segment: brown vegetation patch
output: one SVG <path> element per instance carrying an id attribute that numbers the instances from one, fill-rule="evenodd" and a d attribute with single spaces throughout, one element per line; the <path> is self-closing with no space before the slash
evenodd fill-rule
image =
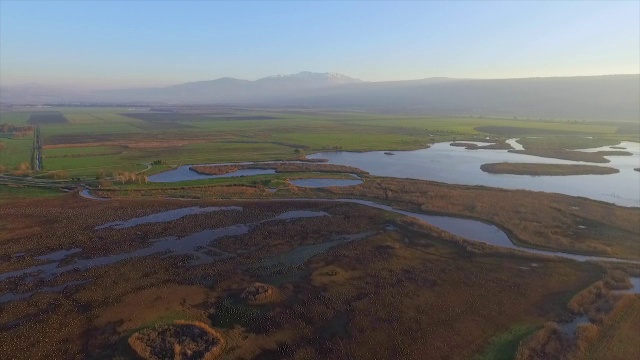
<path id="1" fill-rule="evenodd" d="M 458 186 L 418 180 L 379 178 L 372 178 L 357 187 L 343 188 L 338 187 L 323 189 L 319 192 L 306 189 L 299 191 L 300 195 L 322 193 L 337 197 L 347 197 L 364 198 L 389 202 L 407 210 L 414 210 L 442 214 L 448 214 L 485 220 L 501 227 L 516 241 L 529 245 L 544 248 L 572 252 L 635 259 L 640 259 L 640 244 L 637 240 L 640 236 L 640 209 L 636 208 L 622 207 L 607 203 L 563 195 L 519 190 L 509 190 L 490 188 L 479 186 Z M 578 227 L 586 224 L 586 228 L 577 231 Z"/>
<path id="2" fill-rule="evenodd" d="M 320 286 L 335 285 L 340 284 L 346 282 L 355 277 L 359 275 L 359 271 L 348 271 L 344 269 L 334 265 L 330 265 L 319 268 L 311 274 L 311 279 L 312 283 L 316 286 Z"/>
<path id="3" fill-rule="evenodd" d="M 588 315 L 588 322 L 578 325 L 575 334 L 568 334 L 560 330 L 558 324 L 554 322 L 547 322 L 543 328 L 532 335 L 521 344 L 516 355 L 516 360 L 540 360 L 547 359 L 578 360 L 586 358 L 594 352 L 598 352 L 602 355 L 594 358 L 617 358 L 622 359 L 637 358 L 631 354 L 640 354 L 640 346 L 635 346 L 637 342 L 631 341 L 634 345 L 629 346 L 628 339 L 634 335 L 627 332 L 633 328 L 640 329 L 640 325 L 634 325 L 621 319 L 622 314 L 640 316 L 640 311 L 634 311 L 633 307 L 640 304 L 640 297 L 632 295 L 623 295 L 617 294 L 613 291 L 632 287 L 628 275 L 620 270 L 610 268 L 604 279 L 596 282 L 580 292 L 570 300 L 568 307 L 573 313 Z M 615 347 L 617 356 L 613 357 L 605 356 L 601 353 L 602 348 L 613 350 Z"/>
<path id="4" fill-rule="evenodd" d="M 279 291 L 276 287 L 266 284 L 256 282 L 245 289 L 241 295 L 241 298 L 245 300 L 248 304 L 253 305 L 259 305 L 276 302 L 281 300 L 281 295 Z"/>
<path id="5" fill-rule="evenodd" d="M 620 171 L 614 168 L 590 165 L 568 164 L 546 164 L 524 163 L 514 163 L 504 162 L 502 163 L 490 163 L 481 165 L 481 170 L 488 173 L 501 174 L 526 175 L 535 176 L 556 176 L 579 175 L 604 175 L 617 173 Z"/>
<path id="6" fill-rule="evenodd" d="M 632 153 L 624 151 L 603 151 L 593 152 L 573 151 L 561 149 L 530 148 L 532 149 L 518 150 L 509 150 L 509 152 L 535 156 L 542 157 L 576 161 L 599 163 L 609 163 L 610 161 L 603 156 L 631 156 Z"/>
<path id="7" fill-rule="evenodd" d="M 571 339 L 563 333 L 557 323 L 553 322 L 547 322 L 542 329 L 532 335 L 521 344 L 515 357 L 516 360 L 526 360 L 567 359 L 566 354 L 572 345 Z"/>
<path id="8" fill-rule="evenodd" d="M 206 322 L 217 312 L 217 300 L 231 298 L 245 290 L 240 285 L 258 282 L 275 284 L 287 298 L 259 308 L 242 304 L 231 304 L 228 323 L 239 323 L 224 333 L 226 358 L 275 358 L 348 359 L 391 358 L 413 359 L 438 358 L 474 358 L 495 336 L 518 324 L 539 324 L 566 314 L 565 298 L 603 277 L 597 264 L 532 257 L 488 247 L 469 250 L 464 241 L 452 242 L 452 236 L 425 224 L 401 223 L 403 219 L 380 210 L 350 204 L 318 202 L 199 201 L 120 199 L 102 202 L 85 200 L 69 195 L 54 199 L 22 200 L 0 205 L 0 220 L 43 225 L 35 236 L 6 239 L 0 231 L 1 255 L 27 251 L 27 257 L 80 246 L 82 258 L 130 252 L 145 247 L 154 239 L 172 236 L 180 237 L 198 232 L 268 219 L 290 210 L 326 211 L 332 216 L 260 223 L 249 234 L 222 238 L 209 246 L 234 255 L 220 261 L 188 267 L 188 257 L 159 254 L 63 274 L 58 281 L 91 280 L 66 294 L 44 293 L 29 299 L 4 304 L 0 316 L 0 351 L 9 358 L 121 358 L 133 355 L 126 341 L 132 330 L 180 319 Z M 272 274 L 253 273 L 247 267 L 304 245 L 322 244 L 338 235 L 356 234 L 365 231 L 378 231 L 377 235 L 343 244 L 316 255 L 295 268 Z M 239 204 L 244 210 L 188 216 L 171 222 L 141 225 L 125 229 L 94 229 L 97 225 L 182 207 Z M 2 293 L 16 289 L 19 279 L 1 281 Z M 24 268 L 28 259 L 16 264 L 0 264 L 5 269 Z M 393 231 L 382 231 L 391 222 L 397 228 Z M 26 318 L 20 325 L 7 325 Z"/>
<path id="9" fill-rule="evenodd" d="M 27 126 L 19 126 L 11 124 L 6 123 L 2 123 L 0 126 L 0 133 L 10 134 L 12 137 L 16 138 L 30 136 L 34 133 L 33 132 L 34 126 L 31 125 Z M 0 143 L 0 151 L 5 144 Z"/>
<path id="10" fill-rule="evenodd" d="M 246 186 L 222 185 L 220 186 L 203 186 L 195 188 L 171 187 L 159 189 L 139 190 L 126 191 L 125 193 L 115 190 L 107 190 L 103 189 L 91 191 L 95 196 L 108 198 L 119 197 L 131 198 L 152 197 L 184 198 L 189 199 L 213 198 L 214 199 L 239 199 L 248 198 L 271 197 L 272 193 L 263 188 Z"/>
<path id="11" fill-rule="evenodd" d="M 117 323 L 119 331 L 123 332 L 143 326 L 153 321 L 159 317 L 169 309 L 174 313 L 178 313 L 185 317 L 197 317 L 201 312 L 196 305 L 205 302 L 208 297 L 208 292 L 203 287 L 195 286 L 170 284 L 158 287 L 153 287 L 126 295 L 116 304 L 100 311 L 99 316 L 95 319 L 94 324 L 97 327 L 102 327 L 110 323 Z"/>
<path id="12" fill-rule="evenodd" d="M 616 304 L 614 309 L 599 329 L 597 339 L 589 343 L 585 352 L 589 358 L 596 359 L 621 360 L 640 358 L 640 344 L 637 340 L 640 333 L 640 296 L 636 295 L 627 295 Z"/>
<path id="13" fill-rule="evenodd" d="M 132 349 L 141 357 L 148 360 L 183 359 L 193 360 L 198 359 L 212 360 L 219 357 L 224 347 L 224 340 L 222 336 L 219 332 L 200 322 L 194 322 L 176 321 L 175 323 L 167 325 L 160 325 L 153 328 L 145 329 L 135 333 L 130 337 L 128 341 Z"/>
<path id="14" fill-rule="evenodd" d="M 342 173 L 367 174 L 367 172 L 357 168 L 348 166 L 319 163 L 307 163 L 286 162 L 282 163 L 266 163 L 244 164 L 220 165 L 199 165 L 190 167 L 191 170 L 200 174 L 213 175 L 220 175 L 244 169 L 275 169 L 277 173 L 288 172 L 325 172 Z"/>
<path id="15" fill-rule="evenodd" d="M 199 165 L 197 166 L 190 166 L 190 170 L 195 172 L 199 174 L 212 175 L 221 175 L 234 172 L 240 170 L 240 166 L 244 165 L 228 165 L 206 166 Z"/>
<path id="16" fill-rule="evenodd" d="M 55 171 L 50 171 L 44 174 L 43 175 L 44 178 L 51 179 L 59 180 L 62 179 L 68 179 L 69 175 L 66 171 L 62 170 L 59 170 Z"/>

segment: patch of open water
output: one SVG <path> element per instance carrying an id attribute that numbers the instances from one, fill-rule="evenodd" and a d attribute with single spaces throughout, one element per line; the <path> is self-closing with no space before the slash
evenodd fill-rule
<path id="1" fill-rule="evenodd" d="M 453 147 L 446 143 L 433 144 L 430 148 L 411 151 L 396 151 L 394 156 L 386 156 L 383 151 L 377 151 L 360 153 L 350 152 L 327 152 L 308 155 L 308 159 L 327 159 L 329 164 L 352 166 L 368 172 L 373 175 L 401 178 L 408 178 L 466 185 L 479 185 L 511 189 L 519 189 L 559 193 L 574 196 L 580 196 L 624 206 L 640 206 L 640 172 L 632 170 L 640 166 L 640 143 L 622 142 L 619 146 L 625 147 L 632 156 L 606 156 L 611 162 L 604 164 L 595 164 L 619 169 L 620 173 L 605 175 L 543 176 L 528 176 L 504 174 L 492 174 L 484 172 L 480 169 L 481 164 L 503 162 L 558 164 L 593 164 L 583 162 L 546 158 L 509 152 L 505 150 L 488 150 L 484 149 L 470 150 L 460 147 Z M 582 151 L 590 151 L 596 149 L 586 149 Z"/>
<path id="2" fill-rule="evenodd" d="M 242 207 L 232 206 L 227 207 L 193 207 L 176 209 L 157 213 L 141 217 L 134 218 L 127 220 L 110 222 L 96 227 L 96 229 L 110 228 L 119 229 L 126 228 L 149 223 L 167 222 L 176 220 L 188 215 L 201 214 L 219 211 L 241 211 Z"/>

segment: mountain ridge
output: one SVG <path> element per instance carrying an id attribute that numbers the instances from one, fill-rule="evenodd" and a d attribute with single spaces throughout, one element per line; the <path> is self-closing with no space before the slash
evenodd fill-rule
<path id="1" fill-rule="evenodd" d="M 31 95 L 3 88 L 0 92 L 1 103 L 37 102 L 41 101 L 51 103 L 58 101 L 92 103 L 228 105 L 282 107 L 408 113 L 439 115 L 491 115 L 542 118 L 640 120 L 640 74 L 630 74 L 562 77 L 540 77 L 505 79 L 464 79 L 437 77 L 423 79 L 375 82 L 364 81 L 337 73 L 300 72 L 295 74 L 270 76 L 251 81 L 227 77 L 210 80 L 191 82 L 164 87 L 99 91 L 83 94 L 52 94 L 39 93 L 31 89 Z"/>

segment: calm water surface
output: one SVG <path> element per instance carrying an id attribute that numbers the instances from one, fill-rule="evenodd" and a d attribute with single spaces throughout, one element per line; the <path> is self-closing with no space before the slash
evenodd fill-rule
<path id="1" fill-rule="evenodd" d="M 274 169 L 243 169 L 225 174 L 217 175 L 211 175 L 201 174 L 190 170 L 191 165 L 184 165 L 172 170 L 153 175 L 148 177 L 148 181 L 153 182 L 175 182 L 197 180 L 217 178 L 242 177 L 269 174 L 275 174 L 276 170 Z M 214 163 L 209 165 L 215 165 Z"/>
<path id="2" fill-rule="evenodd" d="M 461 147 L 454 147 L 446 143 L 438 143 L 429 148 L 412 151 L 396 151 L 394 156 L 385 155 L 383 151 L 359 153 L 349 152 L 328 152 L 309 155 L 309 159 L 327 159 L 329 163 L 356 167 L 378 176 L 418 179 L 465 185 L 480 185 L 510 189 L 520 189 L 559 193 L 609 202 L 624 206 L 640 206 L 640 172 L 632 170 L 640 165 L 640 143 L 632 142 L 622 142 L 619 146 L 627 148 L 623 151 L 631 152 L 633 156 L 607 156 L 611 163 L 597 164 L 539 157 L 514 153 L 510 153 L 506 150 L 467 150 Z M 529 176 L 486 173 L 479 169 L 483 163 L 511 162 L 557 164 L 590 164 L 618 168 L 619 173 L 607 175 L 549 176 Z M 583 151 L 611 150 L 609 146 L 596 149 L 587 149 Z"/>

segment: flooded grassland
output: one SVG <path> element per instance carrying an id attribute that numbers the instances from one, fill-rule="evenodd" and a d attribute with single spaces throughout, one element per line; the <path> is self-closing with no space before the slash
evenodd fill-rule
<path id="1" fill-rule="evenodd" d="M 0 350 L 10 358 L 132 358 L 154 346 L 152 335 L 160 331 L 178 334 L 188 330 L 205 339 L 199 345 L 213 344 L 207 350 L 217 358 L 422 358 L 426 353 L 431 357 L 469 358 L 484 351 L 498 334 L 527 323 L 533 332 L 546 321 L 567 318 L 566 300 L 603 277 L 605 270 L 596 264 L 515 252 L 469 241 L 407 216 L 353 203 L 310 201 L 235 201 L 127 200 L 93 201 L 70 194 L 58 198 L 19 201 L 1 205 L 0 295 L 4 296 L 0 314 Z"/>

